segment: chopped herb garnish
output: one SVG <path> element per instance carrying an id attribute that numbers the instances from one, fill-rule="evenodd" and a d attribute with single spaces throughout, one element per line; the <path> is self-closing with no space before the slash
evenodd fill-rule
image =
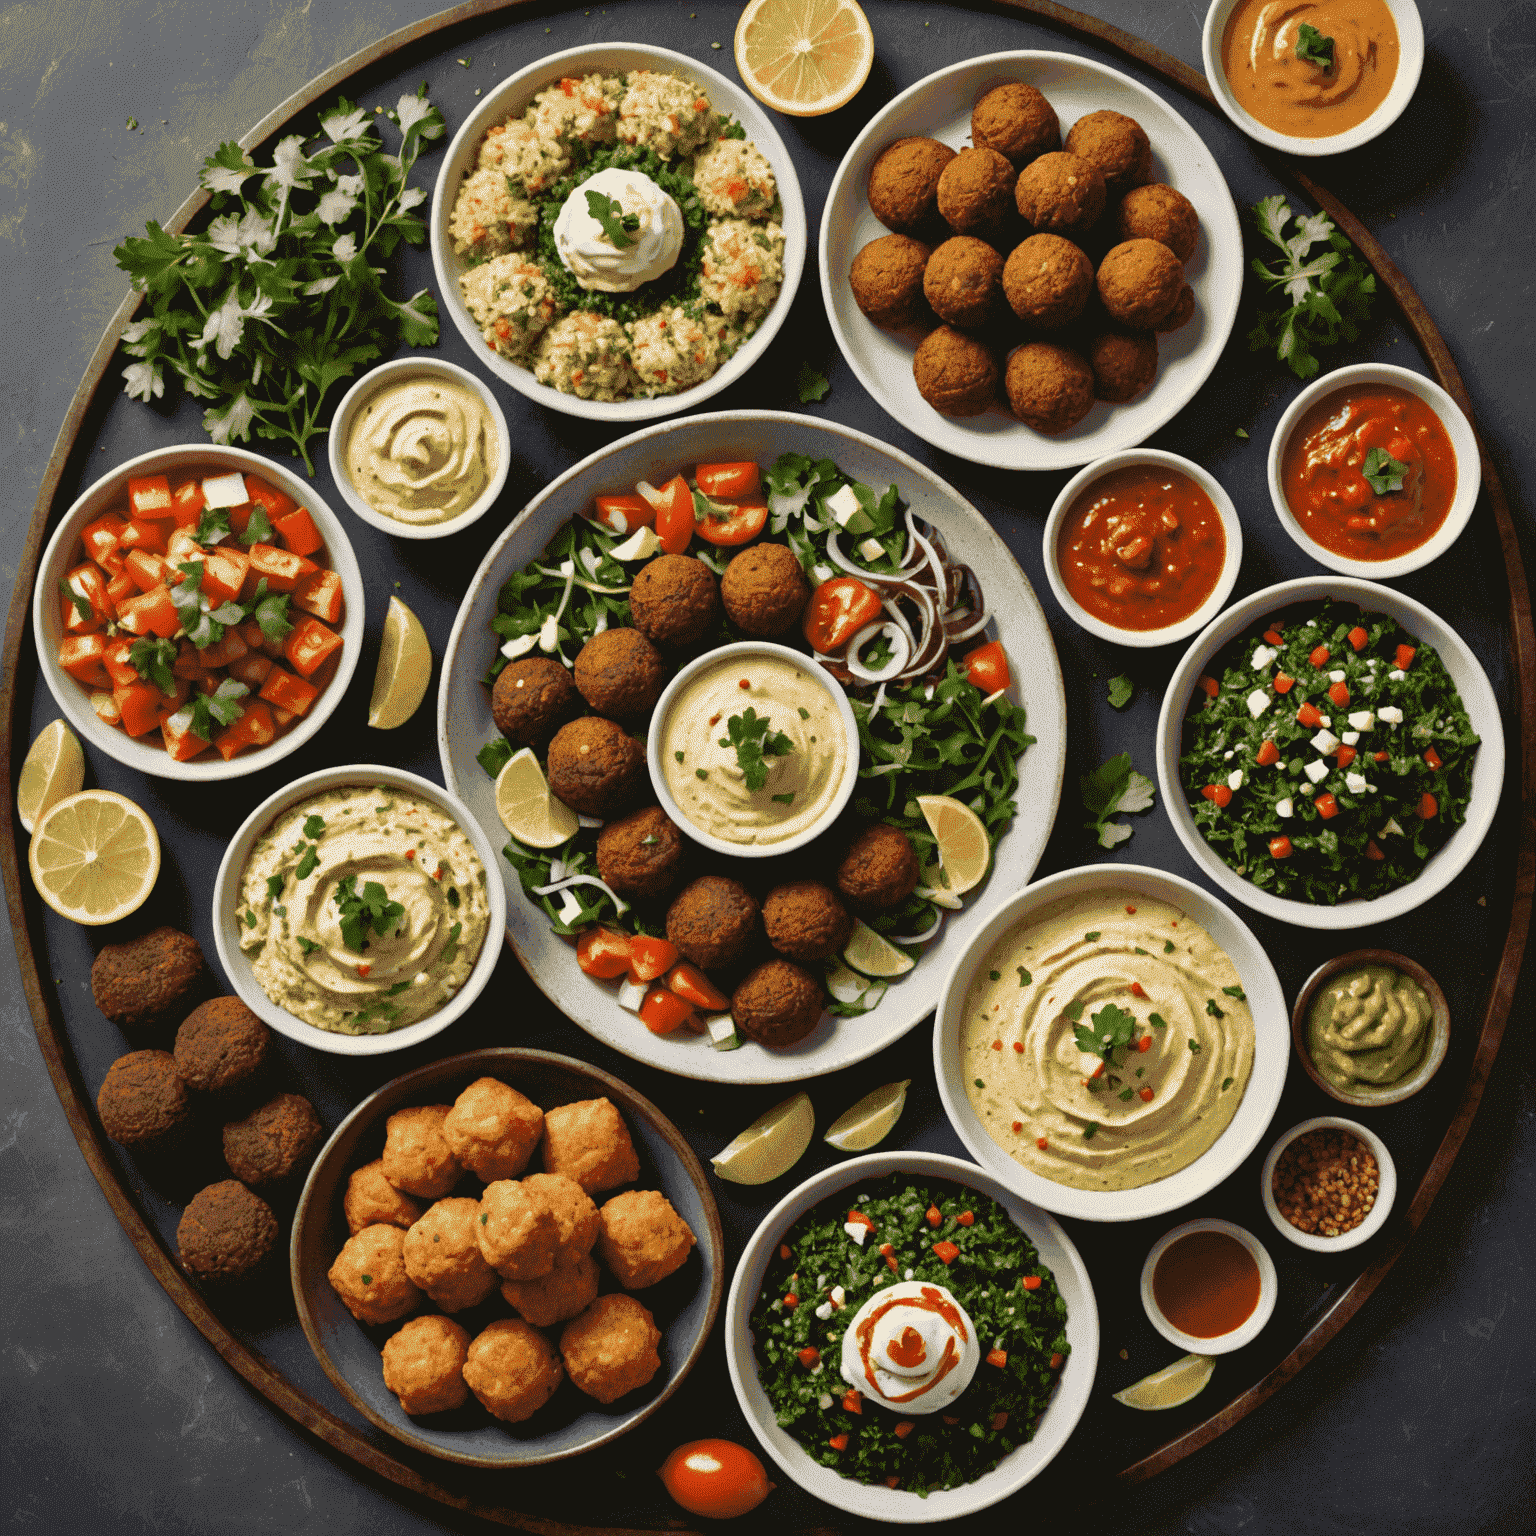
<path id="1" fill-rule="evenodd" d="M 641 846 L 653 846 L 658 844 L 660 840 L 655 834 L 649 834 L 641 840 Z"/>
<path id="2" fill-rule="evenodd" d="M 275 543 L 275 531 L 263 507 L 256 505 L 253 509 L 245 528 L 238 536 L 240 543 L 250 546 L 257 543 L 270 544 Z"/>
<path id="3" fill-rule="evenodd" d="M 1134 691 L 1134 685 L 1128 676 L 1120 675 L 1108 680 L 1108 701 L 1112 707 L 1118 710 L 1122 709 L 1129 703 Z"/>
<path id="4" fill-rule="evenodd" d="M 782 794 L 776 794 L 770 797 L 774 803 L 780 803 L 787 806 L 792 805 L 795 798 L 795 792 L 789 792 Z"/>
<path id="5" fill-rule="evenodd" d="M 1079 1000 L 1075 1000 L 1064 1007 L 1063 1014 L 1068 1020 L 1075 1023 L 1080 1020 L 1085 1009 L 1084 1003 Z"/>
<path id="6" fill-rule="evenodd" d="M 440 959 L 444 965 L 451 964 L 456 958 L 458 951 L 458 941 L 463 928 L 461 923 L 456 922 L 450 928 L 449 935 L 441 954 Z"/>
<path id="7" fill-rule="evenodd" d="M 674 754 L 675 761 L 680 764 L 684 762 L 685 758 L 685 753 L 681 750 L 676 750 Z"/>
<path id="8" fill-rule="evenodd" d="M 830 384 L 825 374 L 813 368 L 806 362 L 800 366 L 796 380 L 796 390 L 798 401 L 802 404 L 817 403 L 824 399 L 830 389 Z"/>
<path id="9" fill-rule="evenodd" d="M 279 875 L 267 876 L 266 885 L 268 900 L 275 900 L 281 896 L 285 882 L 284 877 Z"/>
<path id="10" fill-rule="evenodd" d="M 1188 1048 L 1191 1053 L 1199 1054 L 1202 1048 L 1200 1043 L 1191 1036 L 1187 1041 Z"/>
<path id="11" fill-rule="evenodd" d="M 1097 942 L 1101 937 L 1101 932 L 1096 930 L 1085 933 L 1085 941 L 1090 943 Z"/>
<path id="12" fill-rule="evenodd" d="M 1296 58 L 1304 62 L 1312 63 L 1326 72 L 1332 70 L 1334 59 L 1334 38 L 1323 35 L 1315 26 L 1303 21 L 1299 26 L 1294 52 Z"/>
<path id="13" fill-rule="evenodd" d="M 984 1080 L 977 1078 L 972 1081 L 974 1081 L 974 1085 L 978 1088 L 985 1088 Z"/>
<path id="14" fill-rule="evenodd" d="M 197 543 L 204 545 L 216 545 L 232 536 L 232 529 L 228 507 L 204 507 L 193 535 Z"/>
<path id="15" fill-rule="evenodd" d="M 707 780 L 708 776 L 707 770 L 701 768 L 695 770 L 695 775 L 698 780 Z"/>
<path id="16" fill-rule="evenodd" d="M 445 898 L 449 906 L 456 909 L 460 906 L 460 896 L 457 888 L 453 886 L 448 886 L 445 893 Z"/>
<path id="17" fill-rule="evenodd" d="M 1239 1001 L 1246 1001 L 1246 995 L 1241 985 L 1239 984 L 1222 988 L 1223 993 Z"/>
<path id="18" fill-rule="evenodd" d="M 1078 1023 L 1074 1030 L 1074 1041 L 1081 1052 L 1100 1056 L 1107 1066 L 1112 1065 L 1114 1052 L 1130 1043 L 1134 1034 L 1135 1019 L 1133 1015 L 1113 1004 L 1107 1004 L 1091 1016 L 1090 1027 Z"/>
<path id="19" fill-rule="evenodd" d="M 176 680 L 172 671 L 178 652 L 176 644 L 168 639 L 146 636 L 133 641 L 127 659 L 143 679 L 152 683 L 166 696 L 174 696 L 176 692 Z"/>
<path id="20" fill-rule="evenodd" d="M 1171 954 L 1175 952 L 1175 944 L 1170 940 L 1166 940 L 1164 947 L 1164 954 Z"/>
<path id="21" fill-rule="evenodd" d="M 1019 978 L 1019 985 L 1021 989 L 1030 984 L 1032 980 L 1032 975 L 1023 965 L 1016 967 Z"/>
<path id="22" fill-rule="evenodd" d="M 515 753 L 511 744 L 503 738 L 498 738 L 485 744 L 476 754 L 477 761 L 485 772 L 492 778 L 498 777 L 502 769 Z"/>
<path id="23" fill-rule="evenodd" d="M 1235 1079 L 1230 1076 L 1223 1079 L 1221 1086 L 1220 1091 L 1225 1092 L 1231 1087 Z"/>
<path id="24" fill-rule="evenodd" d="M 989 971 L 989 979 L 995 982 L 999 980 L 1001 973 L 996 970 Z"/>
<path id="25" fill-rule="evenodd" d="M 1134 946 L 1133 951 L 1136 955 L 1145 956 L 1149 956 L 1149 952 L 1139 946 Z"/>
<path id="26" fill-rule="evenodd" d="M 1363 476 L 1377 496 L 1401 492 L 1404 487 L 1404 477 L 1408 471 L 1408 465 L 1396 459 L 1384 449 L 1372 446 L 1367 453 L 1362 470 Z"/>
<path id="27" fill-rule="evenodd" d="M 65 577 L 59 577 L 57 583 L 65 599 L 73 605 L 81 621 L 89 622 L 93 616 L 93 609 L 90 600 L 77 591 Z"/>
<path id="28" fill-rule="evenodd" d="M 619 201 L 589 188 L 584 194 L 589 214 L 601 227 L 610 244 L 618 250 L 623 250 L 635 244 L 634 231 L 639 230 L 639 215 L 626 212 Z"/>
<path id="29" fill-rule="evenodd" d="M 770 731 L 770 719 L 765 715 L 758 715 L 753 707 L 749 706 L 743 714 L 730 716 L 727 721 L 727 736 L 720 739 L 719 746 L 734 748 L 737 763 L 743 773 L 748 792 L 756 792 L 766 785 L 769 771 L 768 757 L 785 757 L 795 749 L 792 739 L 784 733 Z"/>
<path id="30" fill-rule="evenodd" d="M 1214 998 L 1211 998 L 1206 1001 L 1205 1010 L 1208 1016 L 1218 1019 L 1225 1017 L 1224 1011 L 1219 1007 Z"/>
<path id="31" fill-rule="evenodd" d="M 801 706 L 797 711 L 799 715 L 802 719 L 810 719 L 810 713 L 805 707 Z"/>
<path id="32" fill-rule="evenodd" d="M 1131 837 L 1133 829 L 1128 823 L 1110 821 L 1111 817 L 1121 813 L 1133 813 L 1148 810 L 1154 802 L 1155 786 L 1151 780 L 1133 769 L 1130 754 L 1122 752 L 1091 774 L 1081 777 L 1079 783 L 1083 807 L 1094 819 L 1084 824 L 1086 829 L 1095 834 L 1100 848 L 1112 848 Z"/>
<path id="33" fill-rule="evenodd" d="M 319 864 L 318 845 L 310 844 L 306 848 L 295 871 L 296 878 L 300 880 L 305 879 Z"/>
<path id="34" fill-rule="evenodd" d="M 304 935 L 297 935 L 297 941 L 302 953 L 306 956 L 320 949 L 321 945 Z"/>
<path id="35" fill-rule="evenodd" d="M 1089 1122 L 1085 1127 L 1082 1134 L 1083 1140 L 1091 1140 L 1100 1128 L 1098 1122 Z"/>
<path id="36" fill-rule="evenodd" d="M 1167 1028 L 1167 1022 L 1157 1011 L 1149 1014 L 1148 1021 L 1150 1025 L 1156 1028 Z"/>
<path id="37" fill-rule="evenodd" d="M 1126 1087 L 1116 1096 L 1123 1102 L 1130 1101 L 1133 1097 L 1134 1091 L 1131 1087 Z"/>
<path id="38" fill-rule="evenodd" d="M 384 886 L 376 881 L 365 881 L 361 894 L 356 891 L 356 876 L 350 874 L 339 880 L 332 898 L 341 918 L 340 926 L 344 944 L 355 952 L 361 952 L 366 946 L 370 929 L 381 936 L 391 931 L 406 913 L 402 903 L 390 900 Z"/>
<path id="39" fill-rule="evenodd" d="M 306 820 L 302 829 L 306 839 L 315 840 L 319 838 L 325 829 L 326 824 L 323 818 L 317 814 L 312 814 Z"/>

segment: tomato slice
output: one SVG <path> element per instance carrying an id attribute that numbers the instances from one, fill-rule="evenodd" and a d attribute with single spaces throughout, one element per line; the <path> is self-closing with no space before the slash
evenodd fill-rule
<path id="1" fill-rule="evenodd" d="M 653 1034 L 669 1034 L 684 1024 L 694 1013 L 693 1005 L 663 985 L 651 986 L 643 1001 L 640 1010 L 640 1019 Z"/>
<path id="2" fill-rule="evenodd" d="M 630 962 L 630 938 L 627 934 L 598 926 L 585 930 L 578 936 L 576 948 L 578 963 L 584 973 L 603 979 L 614 979 L 627 974 Z"/>
<path id="3" fill-rule="evenodd" d="M 666 984 L 675 993 L 684 998 L 693 1006 L 717 1012 L 729 1010 L 730 1000 L 723 992 L 713 985 L 699 968 L 687 962 L 683 962 L 674 967 L 667 975 Z"/>
<path id="4" fill-rule="evenodd" d="M 622 538 L 642 526 L 655 526 L 656 511 L 645 498 L 637 494 L 620 495 L 600 495 L 595 497 L 593 520 Z"/>
<path id="5" fill-rule="evenodd" d="M 665 939 L 636 934 L 629 942 L 629 973 L 637 981 L 649 982 L 657 979 L 677 963 L 679 956 L 677 948 Z"/>
<path id="6" fill-rule="evenodd" d="M 802 626 L 805 637 L 815 651 L 824 654 L 841 652 L 856 632 L 879 617 L 883 610 L 881 600 L 873 590 L 854 576 L 832 578 L 817 588 L 806 608 Z"/>
<path id="7" fill-rule="evenodd" d="M 753 1452 L 731 1441 L 715 1438 L 686 1442 L 670 1452 L 658 1473 L 669 1496 L 681 1507 L 704 1518 L 729 1519 L 742 1515 L 757 1507 L 773 1489 L 762 1463 Z"/>
<path id="8" fill-rule="evenodd" d="M 1011 678 L 1007 657 L 1000 641 L 994 640 L 968 653 L 963 660 L 968 680 L 986 695 L 1008 688 Z"/>
<path id="9" fill-rule="evenodd" d="M 655 511 L 654 525 L 663 552 L 670 554 L 683 554 L 687 552 L 694 530 L 694 511 L 692 491 L 684 477 L 680 473 L 664 484 L 651 500 Z"/>
<path id="10" fill-rule="evenodd" d="M 707 541 L 718 546 L 738 546 L 748 542 L 762 532 L 767 523 L 768 509 L 765 503 L 746 502 L 741 504 L 719 503 L 726 514 L 722 516 L 710 510 L 696 520 L 696 532 Z"/>
<path id="11" fill-rule="evenodd" d="M 745 501 L 756 496 L 760 486 L 760 467 L 754 462 L 732 462 L 728 463 L 701 464 L 697 467 L 695 479 L 699 489 L 710 498 L 734 501 Z"/>

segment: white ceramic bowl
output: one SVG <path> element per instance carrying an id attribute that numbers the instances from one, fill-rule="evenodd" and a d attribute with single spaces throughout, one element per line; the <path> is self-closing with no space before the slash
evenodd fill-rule
<path id="1" fill-rule="evenodd" d="M 1387 96 L 1369 117 L 1354 127 L 1326 137 L 1297 137 L 1266 127 L 1239 105 L 1222 66 L 1222 42 L 1227 22 L 1241 0 L 1213 0 L 1205 18 L 1201 46 L 1206 77 L 1218 104 L 1233 123 L 1249 137 L 1271 148 L 1304 157 L 1326 156 L 1356 149 L 1376 138 L 1398 119 L 1416 90 L 1425 58 L 1422 22 L 1413 0 L 1385 0 L 1396 27 L 1399 43 L 1399 67 Z"/>
<path id="2" fill-rule="evenodd" d="M 1379 363 L 1366 363 L 1339 369 L 1316 379 L 1298 394 L 1278 423 L 1269 448 L 1267 471 L 1272 502 L 1281 525 L 1292 539 L 1313 560 L 1342 574 L 1377 580 L 1390 580 L 1422 568 L 1450 549 L 1469 522 L 1480 488 L 1481 463 L 1478 442 L 1470 422 L 1447 392 L 1427 377 L 1407 369 Z M 1371 386 L 1394 386 L 1422 399 L 1437 414 L 1452 443 L 1456 465 L 1456 487 L 1452 504 L 1441 527 L 1427 542 L 1396 558 L 1377 561 L 1355 560 L 1330 551 L 1309 537 L 1292 513 L 1284 492 L 1282 473 L 1286 447 L 1302 416 L 1324 398 L 1345 388 Z"/>
<path id="3" fill-rule="evenodd" d="M 1161 801 L 1184 848 L 1206 876 L 1229 896 L 1272 918 L 1306 928 L 1345 931 L 1393 920 L 1415 909 L 1447 887 L 1473 857 L 1492 824 L 1504 781 L 1505 745 L 1498 703 L 1486 674 L 1465 641 L 1429 608 L 1389 588 L 1348 577 L 1306 577 L 1265 588 L 1236 603 L 1196 638 L 1178 665 L 1165 694 L 1157 727 L 1157 768 Z M 1224 646 L 1264 619 L 1294 605 L 1314 606 L 1326 597 L 1357 603 L 1365 610 L 1388 614 L 1412 635 L 1436 648 L 1482 741 L 1473 769 L 1471 796 L 1465 821 L 1412 882 L 1371 900 L 1320 906 L 1267 893 L 1226 865 L 1197 830 L 1178 774 L 1184 722 L 1197 680 Z"/>
<path id="4" fill-rule="evenodd" d="M 86 743 L 120 762 L 154 777 L 197 782 L 233 779 L 265 770 L 314 737 L 336 708 L 350 683 L 360 655 L 364 632 L 364 591 L 359 566 L 342 523 L 310 484 L 269 459 L 241 449 L 202 442 L 156 449 L 120 464 L 89 487 L 65 513 L 42 556 L 33 601 L 33 632 L 41 671 L 65 718 Z M 213 752 L 185 762 L 172 759 L 159 743 L 158 733 L 138 740 L 100 720 L 90 706 L 90 692 L 60 667 L 57 648 L 63 633 L 59 580 L 84 559 L 79 538 L 83 527 L 108 511 L 127 512 L 127 482 L 130 477 L 197 471 L 236 471 L 260 476 L 308 509 L 325 544 L 327 557 L 342 579 L 346 612 L 339 631 L 344 642 L 335 675 L 307 714 L 265 748 L 242 752 L 227 762 Z"/>
<path id="5" fill-rule="evenodd" d="M 1385 1223 L 1394 1203 L 1397 1185 L 1395 1165 L 1385 1144 L 1379 1136 L 1359 1122 L 1336 1116 L 1322 1116 L 1299 1123 L 1278 1139 L 1267 1156 L 1261 1174 L 1261 1194 L 1265 1210 L 1278 1231 L 1297 1246 L 1317 1252 L 1330 1253 L 1359 1246 L 1375 1235 Z M 1377 1197 L 1370 1213 L 1357 1227 L 1337 1237 L 1323 1237 L 1302 1232 L 1290 1224 L 1280 1212 L 1274 1198 L 1272 1184 L 1274 1170 L 1285 1147 L 1304 1133 L 1325 1129 L 1345 1131 L 1357 1136 L 1369 1149 L 1377 1161 L 1379 1171 Z"/>
<path id="6" fill-rule="evenodd" d="M 1142 448 L 1111 454 L 1090 464 L 1067 483 L 1052 506 L 1043 534 L 1043 558 L 1048 581 L 1058 601 L 1071 619 L 1087 632 L 1107 641 L 1132 648 L 1153 648 L 1182 640 L 1197 632 L 1220 612 L 1236 583 L 1244 551 L 1241 522 L 1229 495 L 1213 475 L 1190 459 L 1160 450 Z M 1139 631 L 1112 626 L 1085 610 L 1068 591 L 1061 572 L 1058 549 L 1061 528 L 1077 499 L 1097 480 L 1111 471 L 1145 465 L 1156 466 L 1184 473 L 1208 494 L 1220 517 L 1226 541 L 1225 558 L 1215 586 L 1201 607 L 1187 618 L 1155 630 Z"/>
<path id="7" fill-rule="evenodd" d="M 828 1504 L 851 1514 L 892 1523 L 931 1525 L 976 1513 L 1006 1498 L 1037 1476 L 1062 1448 L 1085 1410 L 1093 1382 L 1099 1346 L 1098 1314 L 1089 1274 L 1071 1239 L 1051 1216 L 1029 1205 L 1002 1182 L 963 1160 L 931 1153 L 896 1150 L 844 1161 L 798 1186 L 770 1211 L 750 1238 L 733 1278 L 726 1309 L 725 1347 L 732 1383 L 747 1421 L 772 1460 L 803 1489 Z M 904 1490 L 861 1484 L 817 1463 L 776 1421 L 774 1409 L 759 1384 L 749 1321 L 775 1247 L 795 1221 L 821 1202 L 863 1183 L 896 1173 L 952 1181 L 995 1199 L 1029 1238 L 1052 1273 L 1068 1309 L 1067 1334 L 1071 1349 L 1054 1395 L 1031 1439 L 974 1482 L 922 1496 Z"/>
<path id="8" fill-rule="evenodd" d="M 496 870 L 501 861 L 499 850 L 465 806 L 445 789 L 418 775 L 383 765 L 356 764 L 322 770 L 292 781 L 255 808 L 233 836 L 220 863 L 213 891 L 213 931 L 221 966 L 238 996 L 274 1030 L 300 1043 L 331 1054 L 354 1056 L 382 1055 L 413 1046 L 441 1032 L 468 1009 L 488 983 L 501 953 L 500 937 L 506 922 L 506 892 Z M 259 836 L 287 809 L 319 793 L 355 786 L 385 786 L 411 793 L 436 805 L 465 831 L 485 868 L 488 914 L 486 934 L 476 964 L 459 992 L 436 1012 L 391 1032 L 353 1036 L 320 1029 L 278 1005 L 264 992 L 240 943 L 241 882 L 245 865 Z"/>
<path id="9" fill-rule="evenodd" d="M 429 238 L 440 303 L 480 362 L 530 401 L 567 414 L 608 423 L 634 424 L 692 410 L 742 377 L 766 350 L 788 315 L 804 266 L 808 237 L 804 206 L 794 164 L 769 112 L 738 83 L 686 54 L 635 42 L 573 48 L 546 56 L 511 75 L 484 98 L 450 142 L 435 188 L 429 222 Z M 448 225 L 462 179 L 475 164 L 481 139 L 489 128 L 526 108 L 539 91 L 566 76 L 596 72 L 619 73 L 641 69 L 681 75 L 703 87 L 716 110 L 736 118 L 771 165 L 779 190 L 785 243 L 783 288 L 766 318 L 739 350 L 710 379 L 677 394 L 610 402 L 583 399 L 537 382 L 531 370 L 515 365 L 488 347 L 463 300 L 458 279 L 469 265 L 453 252 Z"/>
<path id="10" fill-rule="evenodd" d="M 342 397 L 327 436 L 329 469 L 345 502 L 361 519 L 391 536 L 415 540 L 438 539 L 458 532 L 481 518 L 496 502 L 506 485 L 512 453 L 512 438 L 504 411 L 486 383 L 459 365 L 427 355 L 414 355 L 387 362 L 363 375 Z M 496 463 L 483 492 L 469 507 L 452 518 L 433 523 L 412 524 L 378 512 L 357 492 L 347 468 L 347 448 L 353 419 L 360 406 L 379 389 L 404 382 L 413 376 L 460 385 L 473 391 L 487 412 Z"/>
<path id="11" fill-rule="evenodd" d="M 1270 1320 L 1278 1297 L 1278 1278 L 1272 1259 L 1262 1244 L 1244 1228 L 1218 1218 L 1199 1218 L 1170 1229 L 1151 1249 L 1141 1271 L 1140 1288 L 1142 1303 L 1149 1321 L 1166 1340 L 1189 1353 L 1211 1356 L 1232 1352 L 1251 1342 Z M 1152 1280 L 1158 1263 L 1169 1247 L 1179 1239 L 1196 1232 L 1221 1232 L 1241 1243 L 1256 1263 L 1260 1279 L 1260 1294 L 1253 1313 L 1236 1329 L 1222 1335 L 1203 1337 L 1186 1333 L 1175 1326 L 1164 1314 L 1155 1297 Z"/>
<path id="12" fill-rule="evenodd" d="M 678 671 L 660 697 L 652 713 L 647 736 L 647 760 L 652 786 L 664 812 L 686 836 L 714 851 L 731 857 L 760 858 L 778 856 L 802 847 L 822 834 L 839 817 L 857 784 L 859 768 L 859 733 L 848 694 L 805 653 L 773 642 L 753 640 L 718 647 L 699 656 Z M 664 765 L 668 717 L 678 696 L 700 673 L 734 657 L 745 665 L 762 656 L 786 660 L 833 700 L 846 737 L 847 753 L 843 774 L 822 814 L 802 831 L 784 840 L 759 844 L 737 843 L 715 836 L 697 825 L 677 803 L 668 786 Z"/>
<path id="13" fill-rule="evenodd" d="M 934 1034 L 934 1065 L 940 1095 L 954 1130 L 981 1166 L 1022 1197 L 1059 1215 L 1104 1222 L 1134 1221 L 1179 1208 L 1204 1195 L 1235 1170 L 1258 1143 L 1271 1123 L 1283 1089 L 1290 1060 L 1290 1028 L 1283 991 L 1266 951 L 1245 923 L 1221 902 L 1187 880 L 1142 866 L 1102 864 L 1065 871 L 1046 877 L 992 908 L 984 925 L 973 931 L 946 979 L 937 1010 Z M 964 1086 L 965 1061 L 960 1041 L 961 1018 L 974 974 L 994 944 L 1012 928 L 1055 901 L 1103 890 L 1129 891 L 1169 903 L 1197 922 L 1232 960 L 1246 992 L 1256 1031 L 1252 1074 L 1236 1114 L 1217 1140 L 1189 1166 L 1152 1183 L 1120 1191 L 1083 1190 L 1050 1180 L 1019 1165 L 991 1138 L 971 1104 Z"/>

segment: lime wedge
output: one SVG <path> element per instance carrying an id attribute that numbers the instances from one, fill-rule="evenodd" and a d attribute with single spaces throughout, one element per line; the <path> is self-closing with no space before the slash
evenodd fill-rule
<path id="1" fill-rule="evenodd" d="M 887 978 L 903 974 L 911 969 L 915 963 L 912 958 L 890 943 L 861 920 L 856 919 L 850 939 L 843 953 L 843 959 L 847 965 L 867 976 Z"/>
<path id="2" fill-rule="evenodd" d="M 81 744 L 62 719 L 55 719 L 37 735 L 23 763 L 16 791 L 15 803 L 18 817 L 29 835 L 46 813 L 61 800 L 80 791 L 83 787 L 84 761 Z"/>
<path id="3" fill-rule="evenodd" d="M 515 753 L 502 769 L 494 786 L 498 815 L 511 835 L 526 846 L 544 849 L 558 847 L 573 835 L 578 827 L 577 814 L 550 793 L 545 775 L 532 749 L 526 747 Z"/>
<path id="4" fill-rule="evenodd" d="M 866 1095 L 835 1121 L 824 1135 L 824 1140 L 840 1150 L 854 1152 L 866 1150 L 875 1146 L 895 1127 L 904 1107 L 910 1079 L 885 1084 Z"/>
<path id="5" fill-rule="evenodd" d="M 765 1112 L 711 1160 L 717 1176 L 732 1182 L 749 1185 L 766 1183 L 787 1173 L 807 1150 L 814 1132 L 814 1112 L 808 1094 L 801 1091 Z"/>
<path id="6" fill-rule="evenodd" d="M 975 811 L 954 797 L 940 795 L 917 796 L 917 803 L 938 844 L 939 862 L 943 871 L 942 887 L 952 896 L 958 897 L 978 885 L 990 868 L 991 852 L 985 825 Z"/>
<path id="7" fill-rule="evenodd" d="M 430 644 L 423 627 L 410 608 L 397 597 L 391 596 L 383 628 L 381 648 L 369 708 L 368 725 L 378 729 L 395 729 L 409 720 L 423 701 L 430 681 L 433 657 Z"/>
<path id="8" fill-rule="evenodd" d="M 1129 1387 L 1113 1395 L 1115 1400 L 1129 1407 L 1142 1410 L 1162 1410 L 1176 1407 L 1188 1402 L 1204 1390 L 1213 1375 L 1215 1358 L 1193 1354 L 1187 1354 L 1169 1366 L 1140 1380 Z"/>

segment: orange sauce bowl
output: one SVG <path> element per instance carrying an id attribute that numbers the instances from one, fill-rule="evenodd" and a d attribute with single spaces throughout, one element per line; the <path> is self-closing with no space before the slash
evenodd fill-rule
<path id="1" fill-rule="evenodd" d="M 1388 581 L 1424 567 L 1450 549 L 1468 524 L 1480 490 L 1480 454 L 1471 423 L 1445 390 L 1421 374 L 1393 365 L 1370 363 L 1343 368 L 1317 378 L 1297 395 L 1277 425 L 1268 452 L 1268 480 L 1273 506 L 1282 527 L 1298 546 L 1319 564 L 1345 575 Z M 1366 541 L 1347 537 L 1347 517 L 1318 521 L 1304 503 L 1293 507 L 1291 496 L 1299 484 L 1298 459 L 1303 443 L 1324 431 L 1325 408 L 1337 399 L 1341 406 L 1349 399 L 1397 403 L 1409 409 L 1409 419 L 1440 427 L 1426 449 L 1423 490 L 1425 496 L 1422 541 L 1403 546 L 1414 534 L 1385 538 L 1382 558 L 1361 558 Z M 1413 475 L 1405 478 L 1405 486 L 1418 479 L 1419 465 L 1415 462 Z M 1375 505 L 1387 507 L 1394 497 L 1380 497 Z M 1405 504 L 1405 524 L 1414 522 Z"/>
<path id="2" fill-rule="evenodd" d="M 1189 1353 L 1209 1356 L 1231 1352 L 1251 1342 L 1270 1320 L 1278 1297 L 1278 1276 L 1273 1262 L 1263 1244 L 1244 1228 L 1218 1218 L 1201 1218 L 1178 1225 L 1162 1236 L 1148 1254 L 1141 1271 L 1140 1289 L 1144 1310 L 1155 1329 L 1171 1343 Z M 1204 1255 L 1204 1265 L 1180 1264 L 1171 1275 L 1159 1270 L 1166 1256 L 1186 1239 L 1199 1239 L 1202 1234 L 1228 1240 L 1241 1260 L 1251 1263 L 1254 1287 L 1242 1296 L 1237 1296 L 1245 1278 Z M 1214 1321 L 1223 1317 L 1234 1325 L 1214 1334 L 1185 1332 L 1164 1310 L 1165 1300 L 1181 1319 L 1204 1314 Z M 1178 1296 L 1192 1280 L 1201 1294 Z M 1183 1306 L 1172 1304 L 1175 1298 L 1183 1301 Z"/>

